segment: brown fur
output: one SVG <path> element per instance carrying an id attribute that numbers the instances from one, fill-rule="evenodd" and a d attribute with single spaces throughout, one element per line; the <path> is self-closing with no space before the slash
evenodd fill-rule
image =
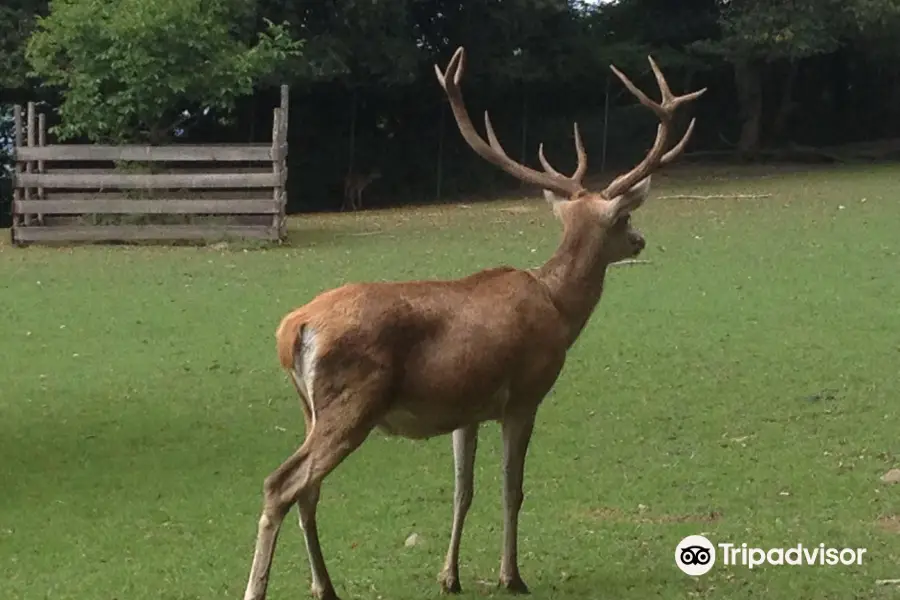
<path id="1" fill-rule="evenodd" d="M 586 169 L 586 156 L 575 128 L 579 166 L 570 178 L 554 171 L 540 153 L 543 174 L 508 159 L 488 125 L 489 144 L 480 138 L 468 118 L 458 87 L 462 69 L 462 53 L 459 49 L 444 73 L 438 72 L 463 136 L 476 152 L 522 180 L 545 187 L 545 197 L 564 226 L 562 239 L 555 253 L 538 268 L 492 267 L 459 279 L 377 283 L 353 283 L 322 293 L 283 318 L 275 334 L 279 361 L 290 374 L 303 402 L 307 428 L 304 444 L 265 479 L 264 502 L 245 600 L 264 600 L 278 532 L 289 507 L 297 504 L 310 558 L 313 594 L 321 600 L 338 599 L 321 552 L 315 515 L 322 481 L 376 429 L 417 440 L 452 433 L 456 471 L 450 546 L 439 579 L 443 592 L 460 592 L 458 562 L 463 523 L 473 496 L 473 471 L 479 423 L 498 420 L 503 435 L 504 519 L 500 583 L 512 592 L 528 592 L 518 570 L 518 517 L 523 498 L 524 464 L 537 410 L 562 370 L 567 352 L 587 323 L 602 295 L 608 264 L 640 254 L 646 243 L 630 223 L 631 214 L 649 195 L 650 172 L 672 161 L 685 145 L 691 129 L 673 149 L 663 155 L 671 112 L 690 95 L 674 98 L 662 79 L 663 105 L 650 104 L 663 122 L 652 150 L 640 165 L 600 193 L 588 193 L 579 183 Z"/>
<path id="2" fill-rule="evenodd" d="M 512 385 L 517 393 L 530 389 L 552 361 L 561 365 L 565 355 L 567 329 L 554 304 L 549 291 L 532 273 L 507 267 L 488 269 L 458 280 L 352 284 L 322 294 L 287 317 L 277 337 L 283 366 L 294 369 L 298 327 L 308 325 L 315 333 L 318 352 L 314 403 L 319 410 L 326 410 L 332 394 L 328 389 L 329 383 L 359 376 L 377 380 L 392 393 L 380 414 L 372 415 L 376 424 L 387 432 L 412 438 L 423 438 L 448 433 L 465 424 L 502 417 L 506 402 L 496 396 L 503 385 Z M 555 352 L 521 353 L 531 339 L 544 339 Z M 497 373 L 510 373 L 509 378 L 497 379 Z M 415 413 L 414 423 L 403 416 Z"/>
<path id="3" fill-rule="evenodd" d="M 308 311 L 303 307 L 291 312 L 283 318 L 278 327 L 275 334 L 278 359 L 283 368 L 289 370 L 293 368 L 294 360 L 295 346 L 298 339 L 300 330 L 309 318 Z"/>

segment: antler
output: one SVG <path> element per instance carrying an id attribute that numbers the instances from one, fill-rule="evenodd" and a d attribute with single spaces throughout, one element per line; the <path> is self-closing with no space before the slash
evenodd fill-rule
<path id="1" fill-rule="evenodd" d="M 661 91 L 662 103 L 657 103 L 651 100 L 641 91 L 621 72 L 613 65 L 609 66 L 633 95 L 645 106 L 651 109 L 660 119 L 654 144 L 646 156 L 636 167 L 612 181 L 600 194 L 610 200 L 622 194 L 660 167 L 669 164 L 683 152 L 693 131 L 696 119 L 692 119 L 683 137 L 674 147 L 663 155 L 663 151 L 666 145 L 673 115 L 679 106 L 697 98 L 705 92 L 706 88 L 680 96 L 674 96 L 669 87 L 664 76 L 652 57 L 647 56 Z"/>
<path id="2" fill-rule="evenodd" d="M 542 143 L 538 155 L 545 172 L 536 171 L 509 158 L 499 142 L 492 127 L 488 113 L 485 111 L 485 126 L 489 144 L 484 142 L 476 130 L 466 110 L 459 85 L 463 75 L 465 54 L 463 47 L 458 47 L 444 72 L 435 64 L 435 71 L 439 82 L 445 91 L 448 98 L 459 129 L 468 145 L 481 157 L 518 179 L 567 196 L 572 196 L 584 190 L 581 181 L 587 169 L 587 158 L 576 122 L 574 126 L 575 143 L 578 160 L 578 166 L 572 176 L 568 177 L 553 169 L 544 156 Z"/>

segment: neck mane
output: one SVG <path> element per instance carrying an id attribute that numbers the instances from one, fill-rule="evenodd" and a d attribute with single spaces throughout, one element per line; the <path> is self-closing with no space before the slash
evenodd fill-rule
<path id="1" fill-rule="evenodd" d="M 554 303 L 570 328 L 570 345 L 573 344 L 590 318 L 602 295 L 606 269 L 609 263 L 603 257 L 601 251 L 603 236 L 598 234 L 590 219 L 578 218 L 568 218 L 564 221 L 564 229 L 562 239 L 553 255 L 541 266 L 532 270 L 537 279 L 546 286 Z"/>

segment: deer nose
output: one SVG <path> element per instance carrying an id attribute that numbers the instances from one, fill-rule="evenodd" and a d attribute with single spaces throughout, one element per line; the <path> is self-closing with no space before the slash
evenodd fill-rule
<path id="1" fill-rule="evenodd" d="M 645 248 L 646 244 L 645 239 L 641 236 L 636 236 L 633 241 L 633 243 L 637 251 L 641 251 Z"/>

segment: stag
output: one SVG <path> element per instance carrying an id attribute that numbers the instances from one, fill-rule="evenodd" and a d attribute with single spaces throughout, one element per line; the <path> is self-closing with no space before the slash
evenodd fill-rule
<path id="1" fill-rule="evenodd" d="M 648 57 L 663 98 L 659 104 L 649 98 L 615 67 L 610 67 L 630 92 L 659 118 L 656 139 L 643 161 L 595 194 L 581 185 L 587 169 L 587 157 L 576 122 L 573 132 L 578 166 L 570 177 L 551 167 L 540 145 L 538 155 L 543 172 L 513 161 L 502 148 L 485 112 L 486 141 L 480 137 L 467 113 L 460 88 L 465 56 L 463 47 L 457 49 L 444 72 L 434 66 L 464 140 L 479 156 L 522 181 L 540 187 L 563 227 L 562 239 L 556 251 L 543 265 L 530 269 L 492 267 L 459 279 L 347 284 L 323 293 L 285 316 L 276 330 L 277 354 L 300 397 L 307 433 L 302 445 L 264 480 L 262 508 L 245 600 L 264 600 L 278 534 L 288 510 L 296 504 L 308 554 L 313 595 L 320 600 L 338 599 L 320 547 L 316 516 L 322 481 L 376 429 L 391 435 L 419 440 L 452 433 L 455 480 L 449 547 L 438 580 L 443 592 L 460 593 L 459 556 L 464 522 L 473 498 L 473 471 L 480 423 L 499 421 L 503 446 L 503 541 L 499 583 L 511 592 L 528 593 L 518 567 L 518 518 L 523 499 L 524 464 L 539 405 L 559 377 L 567 355 L 600 300 L 608 265 L 637 255 L 645 248 L 645 239 L 631 224 L 629 215 L 643 203 L 650 191 L 650 174 L 682 154 L 695 125 L 693 118 L 680 141 L 666 152 L 675 109 L 699 97 L 706 89 L 674 96 L 656 63 Z"/>

